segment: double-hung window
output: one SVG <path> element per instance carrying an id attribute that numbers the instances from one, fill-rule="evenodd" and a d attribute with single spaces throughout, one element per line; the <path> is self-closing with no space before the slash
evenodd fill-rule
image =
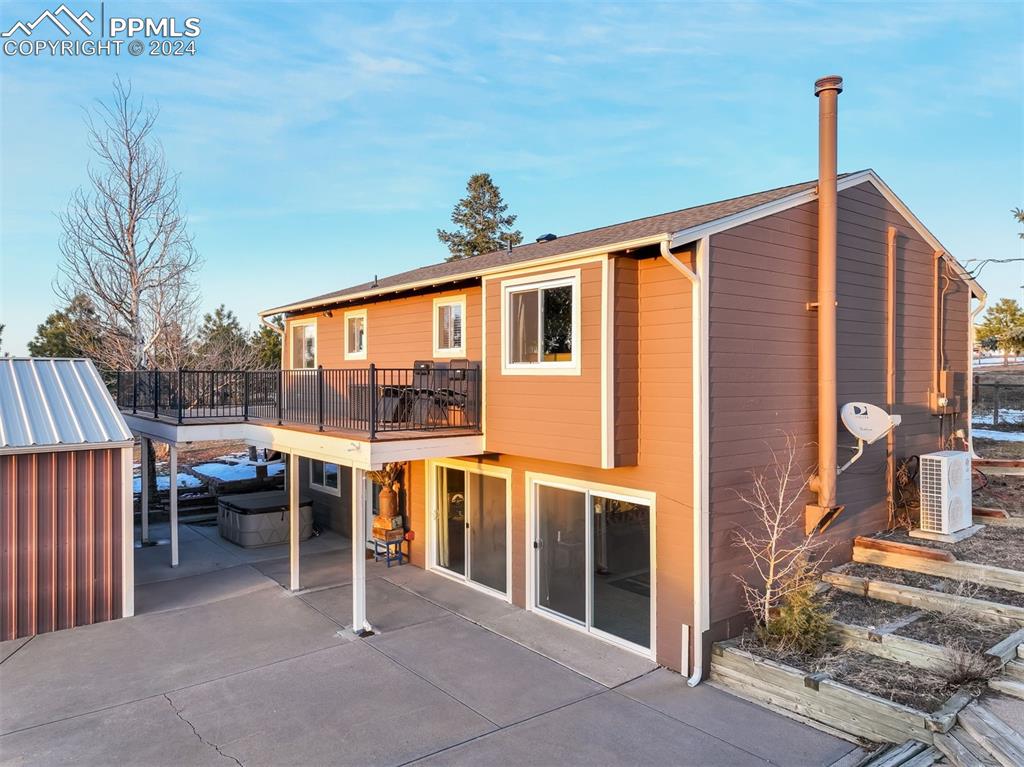
<path id="1" fill-rule="evenodd" d="M 345 338 L 345 360 L 351 360 L 366 359 L 367 353 L 367 313 L 365 309 L 346 312 L 344 316 Z"/>
<path id="2" fill-rule="evenodd" d="M 466 357 L 465 333 L 466 297 L 462 296 L 438 298 L 434 300 L 433 334 L 434 338 L 433 356 L 437 358 L 450 357 L 448 358 Z"/>
<path id="3" fill-rule="evenodd" d="M 310 486 L 315 489 L 335 495 L 340 495 L 339 466 L 336 464 L 310 459 Z"/>
<path id="4" fill-rule="evenodd" d="M 291 360 L 293 369 L 315 368 L 317 363 L 316 348 L 316 325 L 314 321 L 310 322 L 294 323 L 291 328 Z"/>
<path id="5" fill-rule="evenodd" d="M 503 283 L 503 311 L 504 371 L 511 374 L 535 372 L 558 372 L 572 374 L 579 373 L 580 352 L 579 345 L 579 272 L 542 280 L 524 281 L 516 280 Z"/>

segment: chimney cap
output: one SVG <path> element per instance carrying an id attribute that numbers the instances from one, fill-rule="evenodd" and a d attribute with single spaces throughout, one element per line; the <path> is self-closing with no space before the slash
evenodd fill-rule
<path id="1" fill-rule="evenodd" d="M 819 96 L 821 92 L 828 90 L 834 90 L 838 93 L 841 93 L 843 89 L 843 80 L 841 76 L 837 75 L 830 75 L 818 79 L 815 83 L 815 95 Z"/>

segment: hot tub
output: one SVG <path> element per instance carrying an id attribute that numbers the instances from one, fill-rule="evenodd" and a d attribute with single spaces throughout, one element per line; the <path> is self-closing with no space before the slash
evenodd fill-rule
<path id="1" fill-rule="evenodd" d="M 245 548 L 268 546 L 287 542 L 289 538 L 288 494 L 283 491 L 264 491 L 252 493 L 221 496 L 218 500 L 218 529 L 221 537 Z M 300 540 L 306 540 L 312 536 L 312 500 L 300 497 Z"/>

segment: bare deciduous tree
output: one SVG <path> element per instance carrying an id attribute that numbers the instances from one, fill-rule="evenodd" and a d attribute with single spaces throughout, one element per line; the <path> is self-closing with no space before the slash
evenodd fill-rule
<path id="1" fill-rule="evenodd" d="M 734 575 L 741 583 L 747 608 L 760 626 L 768 626 L 775 612 L 790 596 L 807 588 L 817 579 L 817 568 L 811 559 L 816 556 L 820 560 L 831 547 L 826 540 L 811 534 L 803 534 L 804 517 L 801 499 L 812 472 L 802 471 L 798 464 L 799 447 L 793 435 L 787 435 L 785 449 L 781 453 L 771 448 L 771 462 L 761 470 L 752 472 L 752 491 L 738 496 L 754 513 L 755 524 L 736 533 L 736 545 L 745 550 L 753 567 L 749 576 Z"/>
<path id="2" fill-rule="evenodd" d="M 63 232 L 59 247 L 63 258 L 54 289 L 67 301 L 82 293 L 96 309 L 96 327 L 83 334 L 83 350 L 107 368 L 122 369 L 151 367 L 169 362 L 186 345 L 200 295 L 191 278 L 200 261 L 179 204 L 177 176 L 168 170 L 162 148 L 153 133 L 158 111 L 133 97 L 131 85 L 115 78 L 111 102 L 101 103 L 87 115 L 89 145 L 99 162 L 89 166 L 89 187 L 76 190 L 60 220 Z"/>

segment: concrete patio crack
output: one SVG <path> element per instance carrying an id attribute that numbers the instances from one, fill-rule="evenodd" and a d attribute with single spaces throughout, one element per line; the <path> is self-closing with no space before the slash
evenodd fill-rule
<path id="1" fill-rule="evenodd" d="M 216 751 L 220 756 L 231 760 L 239 767 L 245 766 L 235 757 L 222 751 L 219 745 L 205 739 L 198 731 L 194 724 L 183 715 L 181 710 L 176 707 L 168 694 L 164 693 L 163 696 L 174 712 L 177 717 L 189 727 L 200 742 Z"/>

